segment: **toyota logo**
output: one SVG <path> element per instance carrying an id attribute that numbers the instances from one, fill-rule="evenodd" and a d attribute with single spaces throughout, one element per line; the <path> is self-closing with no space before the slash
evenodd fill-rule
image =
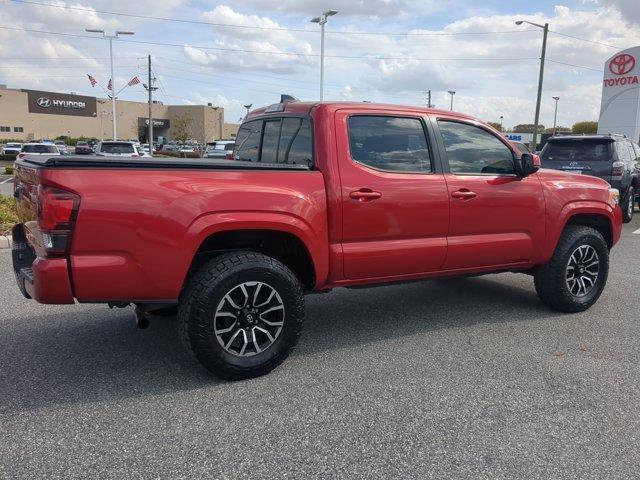
<path id="1" fill-rule="evenodd" d="M 609 69 L 613 74 L 618 75 L 624 75 L 628 73 L 633 70 L 636 64 L 636 61 L 634 57 L 628 54 L 620 54 L 615 57 L 610 61 L 609 65 Z"/>
<path id="2" fill-rule="evenodd" d="M 41 97 L 36 100 L 37 105 L 43 108 L 47 108 L 51 106 L 52 102 L 49 98 L 43 97 Z"/>

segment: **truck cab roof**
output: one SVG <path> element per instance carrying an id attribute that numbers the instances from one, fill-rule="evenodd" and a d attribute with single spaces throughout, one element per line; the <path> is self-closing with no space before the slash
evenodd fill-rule
<path id="1" fill-rule="evenodd" d="M 385 112 L 410 111 L 419 114 L 445 115 L 448 117 L 456 117 L 462 119 L 477 121 L 474 117 L 449 110 L 434 109 L 418 106 L 365 102 L 309 102 L 291 101 L 293 102 L 278 103 L 256 109 L 250 112 L 244 120 L 247 121 L 254 118 L 272 115 L 276 116 L 284 114 L 297 115 L 308 115 L 315 109 L 326 111 L 328 112 L 343 109 L 351 109 L 364 112 L 368 111 Z"/>

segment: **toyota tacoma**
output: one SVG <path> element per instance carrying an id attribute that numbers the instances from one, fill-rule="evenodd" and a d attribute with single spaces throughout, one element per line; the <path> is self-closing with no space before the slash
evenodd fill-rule
<path id="1" fill-rule="evenodd" d="M 618 191 L 599 178 L 540 168 L 540 158 L 528 152 L 520 154 L 500 133 L 485 123 L 451 111 L 366 103 L 309 103 L 290 101 L 251 111 L 239 129 L 232 160 L 188 159 L 27 156 L 16 161 L 15 192 L 21 222 L 13 229 L 13 262 L 18 285 L 25 296 L 44 304 L 103 303 L 113 306 L 134 305 L 141 320 L 149 312 L 176 309 L 181 335 L 197 359 L 215 375 L 230 379 L 250 378 L 267 373 L 287 358 L 300 336 L 304 315 L 304 295 L 340 287 L 357 287 L 447 276 L 472 275 L 509 271 L 531 274 L 540 300 L 553 309 L 568 313 L 586 310 L 598 300 L 607 282 L 610 251 L 622 234 Z"/>

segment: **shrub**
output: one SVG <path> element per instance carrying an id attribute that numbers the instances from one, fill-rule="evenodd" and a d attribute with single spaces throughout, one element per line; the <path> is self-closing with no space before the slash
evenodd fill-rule
<path id="1" fill-rule="evenodd" d="M 14 171 L 14 170 L 13 166 L 6 166 L 5 169 L 5 174 L 9 175 L 13 175 Z"/>
<path id="2" fill-rule="evenodd" d="M 0 195 L 0 235 L 9 235 L 14 224 L 18 223 L 18 219 L 16 207 L 16 202 L 14 198 Z"/>
<path id="3" fill-rule="evenodd" d="M 198 152 L 183 152 L 163 151 L 154 152 L 154 157 L 158 157 L 165 156 L 163 157 L 184 158 L 201 158 L 201 154 Z"/>

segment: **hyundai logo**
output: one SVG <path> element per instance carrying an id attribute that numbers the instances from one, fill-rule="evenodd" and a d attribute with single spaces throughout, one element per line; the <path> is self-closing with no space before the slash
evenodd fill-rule
<path id="1" fill-rule="evenodd" d="M 37 105 L 43 108 L 47 108 L 51 106 L 52 102 L 51 99 L 45 97 L 41 97 L 36 100 Z"/>

